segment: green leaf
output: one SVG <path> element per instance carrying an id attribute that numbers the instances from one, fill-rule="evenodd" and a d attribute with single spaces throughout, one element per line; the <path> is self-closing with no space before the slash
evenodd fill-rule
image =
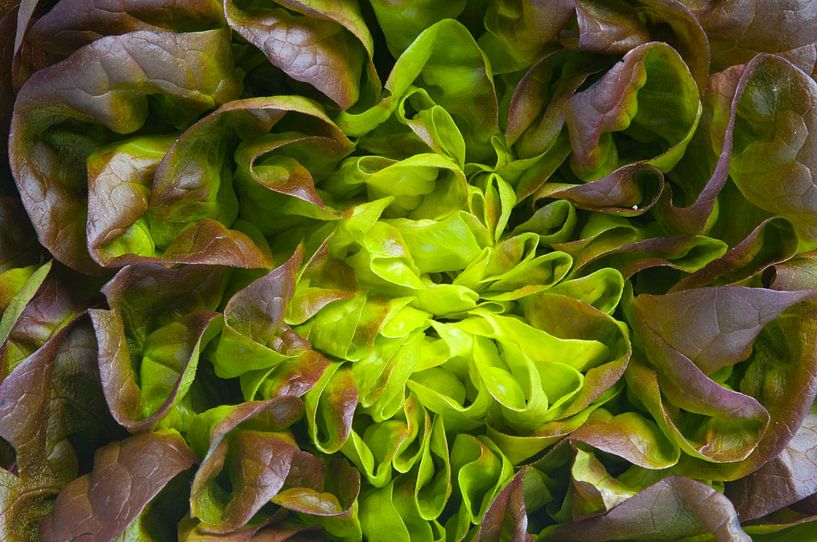
<path id="1" fill-rule="evenodd" d="M 104 290 L 111 309 L 94 309 L 90 312 L 99 345 L 100 374 L 106 399 L 115 419 L 130 430 L 147 429 L 158 423 L 188 391 L 195 377 L 201 351 L 221 328 L 221 317 L 212 311 L 219 301 L 225 275 L 223 271 L 204 267 L 187 267 L 174 270 L 148 266 L 130 266 L 119 272 Z M 164 285 L 160 291 L 153 288 L 156 283 Z"/>
<path id="2" fill-rule="evenodd" d="M 574 12 L 574 5 L 568 0 L 553 0 L 542 2 L 527 0 L 497 0 L 489 3 L 484 19 L 486 32 L 479 39 L 480 46 L 486 53 L 496 73 L 504 73 L 516 71 L 525 68 L 540 57 L 548 44 L 567 24 Z"/>
<path id="3" fill-rule="evenodd" d="M 447 110 L 457 124 L 466 142 L 466 159 L 471 160 L 483 159 L 494 154 L 490 145 L 490 137 L 498 132 L 498 118 L 496 94 L 490 69 L 482 52 L 466 28 L 453 19 L 444 19 L 425 29 L 398 58 L 384 87 L 390 94 L 373 108 L 356 115 L 340 115 L 339 124 L 346 133 L 357 136 L 369 131 L 386 120 L 397 105 L 397 101 L 414 86 L 425 89 L 433 101 Z"/>

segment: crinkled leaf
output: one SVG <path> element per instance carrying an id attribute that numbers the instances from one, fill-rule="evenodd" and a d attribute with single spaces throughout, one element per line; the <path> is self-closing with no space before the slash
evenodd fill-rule
<path id="1" fill-rule="evenodd" d="M 51 514 L 44 519 L 40 526 L 40 536 L 42 540 L 70 540 L 78 538 L 101 542 L 111 540 L 123 533 L 139 515 L 174 477 L 193 466 L 195 457 L 179 434 L 170 432 L 142 433 L 119 442 L 114 442 L 96 451 L 92 473 L 76 478 L 60 492 Z"/>
<path id="2" fill-rule="evenodd" d="M 295 288 L 295 276 L 301 264 L 302 248 L 300 247 L 285 263 L 232 296 L 224 309 L 224 325 L 221 336 L 210 357 L 216 369 L 216 374 L 223 378 L 232 378 L 249 371 L 274 368 L 286 359 L 302 353 L 309 346 L 283 322 L 284 315 Z"/>
<path id="3" fill-rule="evenodd" d="M 768 393 L 761 392 L 760 384 L 766 377 L 766 355 L 755 346 L 754 367 L 748 372 L 740 393 L 721 385 L 709 377 L 717 370 L 744 361 L 749 355 L 761 331 L 785 310 L 812 295 L 809 291 L 786 292 L 730 286 L 707 289 L 694 289 L 661 296 L 638 296 L 634 302 L 635 326 L 641 346 L 650 364 L 656 369 L 657 377 L 647 369 L 634 366 L 631 383 L 640 382 L 641 400 L 665 428 L 673 433 L 686 452 L 698 457 L 725 462 L 745 460 L 754 452 L 756 456 L 747 464 L 739 464 L 736 469 L 746 468 L 765 455 L 763 448 L 756 450 L 762 442 L 764 447 L 780 445 L 777 427 L 761 441 L 771 416 L 765 405 L 775 410 L 775 416 L 784 415 L 779 409 L 781 397 L 770 389 Z M 680 436 L 678 423 L 661 402 L 658 391 L 659 382 L 661 391 L 670 403 L 688 412 L 703 415 L 686 438 Z M 775 332 L 770 330 L 770 339 L 776 339 Z"/>
<path id="4" fill-rule="evenodd" d="M 85 239 L 86 158 L 92 150 L 121 134 L 131 133 L 144 125 L 151 107 L 147 95 L 158 94 L 164 95 L 164 107 L 176 116 L 175 121 L 183 125 L 202 112 L 236 96 L 238 84 L 229 48 L 229 36 L 225 30 L 196 33 L 157 33 L 140 31 L 101 39 L 81 49 L 63 62 L 35 73 L 18 94 L 9 148 L 12 168 L 24 204 L 44 245 L 60 260 L 80 270 L 95 273 L 97 268 L 88 255 Z"/>
<path id="5" fill-rule="evenodd" d="M 629 222 L 619 220 L 615 217 L 598 214 L 593 214 L 584 227 L 577 240 L 553 244 L 553 248 L 566 252 L 573 257 L 574 263 L 571 273 L 572 277 L 580 276 L 607 267 L 617 269 L 626 279 L 643 270 L 659 267 L 665 267 L 690 272 L 697 271 L 726 252 L 727 244 L 722 240 L 706 236 L 690 236 L 652 237 L 650 229 L 642 229 Z"/>
<path id="6" fill-rule="evenodd" d="M 398 58 L 384 87 L 389 94 L 381 102 L 370 110 L 356 115 L 341 116 L 339 124 L 350 135 L 361 135 L 386 120 L 397 105 L 397 101 L 414 85 L 427 90 L 431 98 L 450 113 L 462 133 L 466 143 L 466 157 L 470 160 L 485 158 L 493 154 L 489 139 L 498 132 L 498 117 L 496 93 L 489 68 L 484 55 L 466 28 L 455 20 L 445 19 L 424 30 Z"/>
<path id="7" fill-rule="evenodd" d="M 37 52 L 33 57 L 36 69 L 41 69 L 66 57 L 83 46 L 105 35 L 119 35 L 139 30 L 180 32 L 201 31 L 217 28 L 225 25 L 219 0 L 200 0 L 180 2 L 176 0 L 161 0 L 114 2 L 107 0 L 69 0 L 59 2 L 51 9 L 35 21 L 26 37 Z"/>
<path id="8" fill-rule="evenodd" d="M 812 246 L 817 238 L 817 226 L 814 222 L 813 213 L 816 198 L 812 181 L 815 159 L 814 155 L 817 94 L 817 82 L 777 56 L 758 56 L 746 70 L 751 72 L 736 108 L 733 151 L 733 157 L 729 167 L 730 176 L 746 198 L 759 208 L 791 219 L 802 242 Z"/>
<path id="9" fill-rule="evenodd" d="M 574 204 L 577 208 L 614 214 L 621 216 L 636 216 L 645 212 L 656 204 L 663 190 L 664 179 L 659 169 L 645 163 L 638 163 L 627 165 L 598 180 L 583 184 L 575 185 L 560 183 L 546 183 L 534 196 L 534 200 L 549 199 L 565 199 Z"/>
<path id="10" fill-rule="evenodd" d="M 379 82 L 372 63 L 373 43 L 355 0 L 328 1 L 324 0 L 279 0 L 270 7 L 260 2 L 238 2 L 224 0 L 225 13 L 230 27 L 248 41 L 263 51 L 271 63 L 280 68 L 293 79 L 311 84 L 330 98 L 343 110 L 355 104 L 364 90 L 360 88 L 362 79 L 368 84 L 365 78 L 373 78 L 375 92 L 379 90 Z"/>
<path id="11" fill-rule="evenodd" d="M 224 278 L 223 270 L 204 267 L 189 267 L 173 270 L 149 266 L 131 266 L 120 271 L 104 289 L 111 310 L 95 309 L 90 311 L 99 344 L 100 372 L 106 399 L 116 420 L 131 431 L 143 430 L 157 424 L 187 392 L 195 376 L 201 350 L 213 337 L 220 326 L 220 317 L 211 311 L 219 301 Z"/>
<path id="12" fill-rule="evenodd" d="M 301 402 L 294 397 L 284 397 L 270 401 L 246 403 L 233 407 L 218 407 L 201 414 L 193 425 L 195 438 L 194 445 L 198 452 L 206 451 L 201 467 L 196 471 L 191 490 L 191 515 L 201 520 L 215 533 L 228 533 L 245 525 L 260 508 L 280 491 L 289 472 L 297 446 L 285 429 L 302 415 Z"/>
<path id="13" fill-rule="evenodd" d="M 209 524 L 211 529 L 220 532 L 230 532 L 247 523 L 283 486 L 297 448 L 293 440 L 287 434 L 247 430 L 237 430 L 211 450 L 196 473 L 191 490 L 191 514 Z M 228 490 L 222 487 L 217 477 L 222 471 L 228 475 Z"/>
<path id="14" fill-rule="evenodd" d="M 776 318 L 789 307 L 814 295 L 807 291 L 796 291 L 786 292 L 766 289 L 735 286 L 724 286 L 711 288 L 698 288 L 661 296 L 647 295 L 638 296 L 634 301 L 635 324 L 648 354 L 654 353 L 659 357 L 680 355 L 692 362 L 704 373 L 710 374 L 725 366 L 735 364 L 747 358 L 751 351 L 752 345 L 764 326 Z"/>
<path id="15" fill-rule="evenodd" d="M 788 309 L 783 315 L 767 325 L 755 341 L 753 351 L 739 385 L 740 391 L 757 398 L 769 412 L 770 422 L 768 429 L 752 454 L 743 462 L 731 465 L 715 465 L 692 462 L 684 466 L 687 471 L 733 481 L 753 471 L 782 452 L 808 414 L 817 384 L 817 357 L 814 343 L 810 338 L 817 323 L 814 318 L 814 300 L 810 299 Z M 786 290 L 792 287 L 781 280 L 774 287 Z"/>
<path id="16" fill-rule="evenodd" d="M 269 255 L 244 233 L 226 228 L 221 222 L 207 218 L 163 235 L 149 218 L 155 211 L 149 203 L 157 171 L 175 140 L 174 136 L 134 138 L 93 152 L 88 159 L 88 211 L 87 226 L 88 248 L 93 259 L 102 266 L 119 267 L 127 264 L 155 262 L 168 264 L 187 263 L 233 266 L 247 268 L 270 267 Z M 235 217 L 217 217 L 229 222 Z"/>
<path id="17" fill-rule="evenodd" d="M 787 445 L 779 454 L 750 475 L 727 485 L 727 494 L 733 502 L 742 521 L 752 520 L 766 515 L 792 504 L 817 492 L 817 482 L 814 463 L 817 459 L 815 425 L 817 418 L 813 409 L 806 417 Z"/>
<path id="18" fill-rule="evenodd" d="M 553 155 L 557 160 L 556 167 L 568 156 L 562 152 L 557 138 L 562 132 L 567 108 L 572 97 L 591 75 L 604 68 L 609 62 L 586 53 L 568 50 L 555 52 L 546 56 L 534 64 L 520 81 L 511 97 L 505 134 L 508 141 L 521 158 L 535 157 L 545 152 L 547 156 Z"/>
<path id="19" fill-rule="evenodd" d="M 631 464 L 650 469 L 664 469 L 676 464 L 680 456 L 680 451 L 677 445 L 669 440 L 654 423 L 635 412 L 628 412 L 607 418 L 598 414 L 569 436 L 569 440 L 588 444 L 599 450 L 610 453 L 627 460 Z"/>
<path id="20" fill-rule="evenodd" d="M 675 0 L 637 0 L 630 2 L 615 0 L 588 1 L 582 0 L 576 3 L 579 32 L 579 48 L 594 52 L 623 54 L 636 47 L 652 40 L 666 42 L 677 50 L 687 63 L 700 88 L 704 88 L 709 74 L 710 49 L 708 38 L 696 17 L 682 3 Z"/>
<path id="21" fill-rule="evenodd" d="M 772 5 L 756 0 L 752 0 L 739 4 L 731 0 L 720 0 L 712 2 L 702 2 L 698 0 L 681 0 L 684 4 L 688 5 L 710 38 L 712 44 L 713 66 L 716 71 L 725 67 L 746 62 L 759 52 L 782 53 L 817 42 L 817 27 L 814 23 L 814 5 L 806 0 L 786 0 Z M 786 32 L 775 31 L 781 28 L 787 28 Z"/>
<path id="22" fill-rule="evenodd" d="M 8 540 L 34 540 L 38 522 L 50 511 L 61 488 L 77 477 L 79 466 L 90 460 L 85 454 L 109 438 L 118 436 L 100 393 L 93 336 L 85 319 L 74 321 L 57 333 L 41 348 L 21 362 L 17 367 L 0 385 L 0 435 L 15 448 L 16 455 L 13 470 L 0 469 L 0 533 Z"/>
<path id="23" fill-rule="evenodd" d="M 36 270 L 32 269 L 27 279 L 9 302 L 0 321 L 0 337 L 3 341 L 0 351 L 2 366 L 0 373 L 4 375 L 12 371 L 22 360 L 35 352 L 53 336 L 80 315 L 94 301 L 99 283 L 94 280 L 89 280 L 61 266 L 49 262 Z"/>
<path id="24" fill-rule="evenodd" d="M 698 271 L 683 278 L 674 285 L 672 290 L 679 290 L 703 286 L 713 286 L 744 281 L 761 273 L 772 266 L 787 261 L 796 254 L 798 243 L 794 227 L 788 220 L 779 217 L 763 221 L 743 240 L 730 249 L 721 257 L 711 262 Z"/>
<path id="25" fill-rule="evenodd" d="M 496 73 L 507 73 L 527 67 L 540 57 L 547 45 L 566 25 L 574 12 L 573 0 L 496 0 L 489 3 L 484 18 L 484 24 L 487 31 L 479 39 L 480 46 L 486 53 Z"/>
<path id="26" fill-rule="evenodd" d="M 570 100 L 566 114 L 573 154 L 571 158 L 572 169 L 583 179 L 597 179 L 611 172 L 622 164 L 642 159 L 664 171 L 668 171 L 679 161 L 697 126 L 701 113 L 701 106 L 698 89 L 686 65 L 675 50 L 663 43 L 649 43 L 630 50 L 623 59 L 590 88 L 574 95 Z M 629 156 L 625 148 L 619 150 L 613 134 L 620 132 L 640 143 L 637 153 Z"/>
<path id="27" fill-rule="evenodd" d="M 719 541 L 730 542 L 747 542 L 751 539 L 741 529 L 733 506 L 729 500 L 705 484 L 686 478 L 670 476 L 648 487 L 603 515 L 578 522 L 564 524 L 546 532 L 544 539 L 548 540 L 588 542 L 614 540 L 629 540 L 635 537 L 656 540 L 669 540 L 709 533 Z"/>

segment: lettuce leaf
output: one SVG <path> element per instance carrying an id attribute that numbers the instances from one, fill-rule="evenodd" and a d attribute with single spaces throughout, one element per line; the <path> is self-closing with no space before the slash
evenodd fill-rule
<path id="1" fill-rule="evenodd" d="M 817 524 L 814 421 L 817 383 L 817 217 L 814 194 L 817 33 L 812 3 L 703 0 L 273 0 L 52 0 L 0 1 L 0 130 L 9 139 L 0 163 L 0 539 L 30 541 L 75 539 L 153 542 L 398 541 L 811 540 Z"/>

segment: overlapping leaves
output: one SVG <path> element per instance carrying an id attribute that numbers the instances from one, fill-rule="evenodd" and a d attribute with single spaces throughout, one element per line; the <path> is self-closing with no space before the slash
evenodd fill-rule
<path id="1" fill-rule="evenodd" d="M 662 0 L 426 1 L 227 0 L 124 2 L 62 0 L 16 4 L 3 16 L 1 122 L 9 137 L 9 170 L 0 180 L 0 537 L 11 540 L 534 540 L 745 540 L 807 535 L 814 529 L 814 398 L 817 391 L 817 198 L 814 194 L 817 39 L 809 2 L 747 3 Z"/>

